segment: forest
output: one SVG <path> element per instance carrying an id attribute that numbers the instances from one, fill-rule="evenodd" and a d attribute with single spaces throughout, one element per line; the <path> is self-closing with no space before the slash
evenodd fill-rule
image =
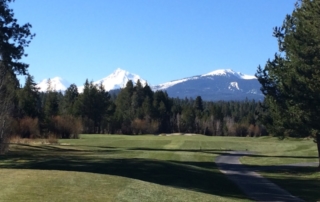
<path id="1" fill-rule="evenodd" d="M 257 136 L 270 134 L 281 137 L 289 136 L 296 137 L 312 137 L 317 144 L 318 152 L 320 157 L 320 129 L 319 125 L 320 75 L 319 20 L 320 1 L 298 0 L 291 15 L 287 15 L 281 26 L 273 28 L 273 36 L 277 39 L 279 52 L 275 53 L 274 59 L 269 59 L 264 67 L 258 66 L 256 76 L 261 86 L 261 91 L 265 96 L 264 103 L 260 103 L 253 100 L 209 102 L 203 101 L 201 97 L 180 99 L 176 98 L 170 98 L 166 92 L 160 91 L 153 92 L 149 85 L 143 86 L 139 81 L 135 86 L 131 80 L 117 93 L 107 92 L 102 85 L 95 85 L 91 82 L 85 81 L 83 92 L 79 92 L 76 85 L 72 84 L 64 93 L 55 91 L 53 86 L 48 81 L 48 90 L 40 94 L 32 77 L 28 72 L 29 65 L 21 61 L 27 55 L 24 50 L 35 36 L 31 31 L 32 25 L 27 23 L 20 26 L 8 4 L 13 0 L 0 0 L 0 89 L 0 154 L 7 145 L 7 138 L 14 136 L 25 138 L 77 138 L 80 133 L 95 134 L 125 134 L 129 135 L 146 134 L 179 133 L 194 133 L 215 136 Z M 24 86 L 20 87 L 17 75 L 23 75 L 27 78 Z"/>
<path id="2" fill-rule="evenodd" d="M 107 92 L 102 85 L 95 85 L 86 79 L 83 92 L 79 93 L 75 84 L 72 84 L 64 93 L 55 91 L 49 79 L 48 84 L 48 88 L 46 92 L 39 92 L 34 81 L 32 76 L 28 75 L 24 85 L 16 91 L 14 116 L 11 121 L 11 135 L 26 138 L 45 138 L 51 136 L 58 138 L 77 138 L 80 133 L 95 134 L 125 134 L 129 135 L 148 134 L 175 133 L 194 133 L 212 136 L 255 136 L 266 135 L 266 131 L 262 125 L 257 122 L 260 103 L 253 100 L 208 102 L 204 100 L 199 96 L 194 99 L 190 98 L 181 99 L 177 98 L 170 98 L 166 92 L 160 91 L 153 92 L 148 84 L 144 86 L 138 81 L 135 86 L 132 81 L 128 81 L 125 87 L 116 93 L 112 92 Z"/>

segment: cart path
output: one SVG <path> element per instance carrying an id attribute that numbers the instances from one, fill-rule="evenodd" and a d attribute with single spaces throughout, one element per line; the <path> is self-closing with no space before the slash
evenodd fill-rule
<path id="1" fill-rule="evenodd" d="M 260 175 L 249 168 L 241 164 L 239 160 L 242 156 L 249 155 L 253 153 L 242 151 L 232 151 L 234 152 L 227 153 L 217 157 L 215 161 L 220 171 L 226 175 L 232 181 L 251 199 L 255 201 L 275 201 L 302 202 L 303 200 L 292 195 L 288 192 Z M 302 166 L 299 163 L 292 166 Z M 307 165 L 312 167 L 313 163 Z"/>

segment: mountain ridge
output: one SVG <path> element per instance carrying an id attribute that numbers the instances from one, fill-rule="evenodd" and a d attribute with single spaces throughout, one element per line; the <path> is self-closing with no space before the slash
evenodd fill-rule
<path id="1" fill-rule="evenodd" d="M 50 89 L 52 90 L 61 91 L 65 91 L 71 84 L 66 80 L 60 77 L 53 77 L 55 78 L 50 78 L 50 82 L 49 79 L 44 79 L 37 84 L 36 87 L 38 87 L 40 92 L 44 92 L 48 90 L 50 84 Z"/>
<path id="2" fill-rule="evenodd" d="M 144 87 L 146 85 L 147 81 L 141 78 L 139 75 L 131 73 L 127 71 L 120 68 L 117 68 L 115 71 L 106 77 L 93 82 L 93 84 L 99 85 L 101 82 L 104 87 L 106 91 L 114 90 L 117 89 L 124 88 L 127 82 L 130 80 L 134 83 L 132 84 L 136 84 L 139 79 L 141 83 Z M 85 86 L 79 86 L 78 89 L 79 92 L 82 92 L 84 87 Z"/>
<path id="3" fill-rule="evenodd" d="M 174 80 L 157 85 L 151 86 L 153 91 L 162 90 L 166 91 L 170 97 L 177 97 L 181 98 L 201 96 L 205 100 L 242 100 L 246 98 L 253 99 L 262 100 L 264 96 L 260 91 L 260 84 L 255 76 L 243 74 L 240 72 L 236 72 L 231 69 L 218 69 L 208 73 Z M 123 88 L 129 80 L 132 80 L 135 85 L 139 79 L 143 86 L 147 84 L 147 81 L 143 79 L 138 75 L 129 72 L 118 67 L 115 71 L 106 77 L 93 82 L 93 84 L 99 85 L 101 82 L 107 91 Z M 69 82 L 59 77 L 52 78 L 52 80 L 56 88 L 54 90 L 64 92 L 69 86 L 64 86 L 64 84 L 70 85 Z M 37 85 L 41 90 L 43 92 L 47 90 L 46 81 L 49 79 L 45 79 Z M 78 91 L 83 92 L 83 86 L 78 86 Z"/>

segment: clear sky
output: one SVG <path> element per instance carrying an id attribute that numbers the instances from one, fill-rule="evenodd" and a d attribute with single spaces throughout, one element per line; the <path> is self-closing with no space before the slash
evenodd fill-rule
<path id="1" fill-rule="evenodd" d="M 22 60 L 30 64 L 29 73 L 34 76 L 36 82 L 46 78 L 51 78 L 59 76 L 77 85 L 82 85 L 86 79 L 94 81 L 105 77 L 112 73 L 115 69 L 120 68 L 139 75 L 153 85 L 182 78 L 207 73 L 214 70 L 229 68 L 239 72 L 253 75 L 256 71 L 258 64 L 264 66 L 267 59 L 272 58 L 278 49 L 276 39 L 272 37 L 273 27 L 281 25 L 286 15 L 291 13 L 297 0 L 89 0 L 17 0 L 9 6 L 14 9 L 15 16 L 20 24 L 31 23 L 36 36 L 26 51 L 29 56 Z"/>

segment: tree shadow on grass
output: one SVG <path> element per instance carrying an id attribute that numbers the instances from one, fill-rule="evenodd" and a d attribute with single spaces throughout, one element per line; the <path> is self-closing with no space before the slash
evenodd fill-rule
<path id="1" fill-rule="evenodd" d="M 240 157 L 244 156 L 253 157 L 261 157 L 280 158 L 288 158 L 307 159 L 318 159 L 318 157 L 316 156 L 296 156 L 278 155 L 274 155 L 272 156 L 254 153 L 255 152 L 244 151 L 244 153 L 232 153 L 233 150 L 227 149 L 173 149 L 153 148 L 148 148 L 139 147 L 135 148 L 127 148 L 127 150 L 140 151 L 163 151 L 182 152 L 198 152 L 202 153 L 215 154 L 222 155 L 228 153 L 228 155 L 233 156 L 238 156 Z M 109 148 L 111 147 L 106 147 Z"/>
<path id="2" fill-rule="evenodd" d="M 253 166 L 248 169 L 258 172 L 264 176 L 267 176 L 268 179 L 274 183 L 288 191 L 294 195 L 306 201 L 320 201 L 320 178 L 319 170 L 317 167 L 319 163 L 310 163 L 306 164 L 300 164 L 302 165 L 296 164 L 289 165 L 267 166 L 259 166 L 261 167 Z M 310 178 L 309 176 L 315 175 L 315 173 L 318 177 L 314 176 Z"/>
<path id="3" fill-rule="evenodd" d="M 305 167 L 297 167 L 285 168 L 287 169 L 281 168 L 280 170 L 268 169 L 264 169 L 260 172 L 263 176 L 267 176 L 269 180 L 290 192 L 291 193 L 306 201 L 320 201 L 320 175 L 317 177 L 308 178 L 309 175 L 313 175 L 315 173 L 319 173 L 318 167 L 311 167 L 307 166 Z"/>
<path id="4" fill-rule="evenodd" d="M 320 198 L 320 180 L 316 177 L 318 173 L 317 163 L 309 163 L 285 165 L 261 166 L 257 165 L 251 166 L 239 164 L 238 158 L 242 156 L 251 156 L 253 155 L 245 152 L 240 152 L 236 153 L 229 153 L 217 158 L 218 166 L 233 180 L 245 189 L 247 193 L 252 194 L 252 197 L 258 197 L 257 200 L 262 200 L 259 197 L 265 198 L 266 201 L 298 201 L 290 197 L 280 191 L 275 191 L 269 181 L 259 177 L 260 176 L 251 172 L 257 172 L 268 177 L 268 179 L 279 186 L 288 191 L 293 195 L 308 201 L 318 201 Z M 316 174 L 315 176 L 307 177 L 314 174 Z M 293 156 L 289 158 L 297 158 Z M 225 163 L 227 162 L 234 162 L 232 163 Z"/>
<path id="5" fill-rule="evenodd" d="M 30 150 L 24 148 L 31 148 L 35 146 L 30 146 L 13 151 L 6 156 L 0 156 L 0 168 L 26 169 L 56 170 L 86 172 L 119 176 L 146 181 L 162 185 L 191 190 L 224 197 L 230 197 L 238 199 L 246 199 L 242 192 L 221 173 L 214 162 L 199 162 L 171 161 L 165 161 L 149 159 L 135 158 L 115 158 L 109 157 L 106 155 L 124 151 L 124 147 L 118 150 L 114 147 L 101 147 L 99 151 L 84 151 L 67 148 L 65 151 L 64 148 L 41 146 L 42 150 Z M 278 184 L 289 184 L 293 185 L 293 190 L 300 189 L 299 196 L 310 201 L 314 201 L 320 198 L 317 192 L 320 188 L 319 180 L 309 180 L 293 177 L 291 178 L 283 177 L 276 177 L 271 180 Z M 297 172 L 300 174 L 306 174 L 315 172 L 314 167 L 294 170 L 298 168 L 279 166 L 249 166 L 248 168 L 253 171 L 274 173 L 289 172 Z M 178 150 L 139 148 L 129 148 L 128 151 L 136 150 L 147 151 L 172 151 L 197 152 L 197 150 Z M 226 150 L 202 150 L 201 152 L 215 154 L 225 154 Z M 242 167 L 235 165 L 225 164 L 230 169 L 239 171 Z M 261 157 L 271 157 L 269 156 L 250 154 L 246 154 L 250 156 Z M 303 157 L 289 156 L 291 158 L 305 158 Z M 304 187 L 308 187 L 305 191 L 302 191 Z M 276 156 L 287 158 L 288 156 Z M 234 156 L 240 154 L 230 154 Z M 89 155 L 99 155 L 94 157 Z"/>
<path id="6" fill-rule="evenodd" d="M 242 154 L 234 153 L 229 153 L 233 151 L 234 150 L 226 149 L 175 149 L 155 148 L 135 147 L 129 148 L 131 147 L 122 147 L 102 146 L 97 146 L 79 145 L 75 145 L 75 147 L 84 146 L 88 148 L 92 147 L 95 148 L 99 148 L 99 150 L 86 150 L 89 151 L 105 152 L 107 151 L 122 150 L 143 151 L 167 152 L 195 152 L 222 155 L 228 153 L 228 155 L 233 156 L 238 156 L 243 157 L 241 156 L 256 157 L 283 158 L 287 158 L 308 159 L 313 159 L 317 160 L 319 158 L 316 156 L 297 156 L 277 155 L 272 155 L 274 156 L 259 154 L 252 152 L 245 151 L 246 153 L 247 154 L 240 153 Z M 69 151 L 67 150 L 74 151 L 80 151 L 82 150 L 77 150 L 61 148 L 58 148 L 62 151 Z M 58 147 L 51 147 L 53 148 L 57 148 Z M 71 147 L 73 146 L 69 146 L 67 147 Z"/>
<path id="7" fill-rule="evenodd" d="M 80 152 L 68 152 L 62 153 L 58 148 L 56 153 L 51 147 L 48 151 L 26 152 L 25 150 L 11 152 L 6 156 L 0 156 L 0 168 L 54 170 L 71 171 L 86 172 L 119 176 L 141 180 L 162 185 L 185 189 L 225 197 L 229 197 L 237 199 L 246 199 L 246 196 L 219 171 L 213 161 L 202 165 L 195 166 L 187 162 L 182 163 L 178 161 L 165 161 L 149 159 L 133 158 L 109 158 L 103 155 L 99 154 L 102 157 L 95 157 L 84 155 Z M 113 148 L 108 152 L 117 152 Z M 97 153 L 93 152 L 91 154 L 95 155 Z"/>

